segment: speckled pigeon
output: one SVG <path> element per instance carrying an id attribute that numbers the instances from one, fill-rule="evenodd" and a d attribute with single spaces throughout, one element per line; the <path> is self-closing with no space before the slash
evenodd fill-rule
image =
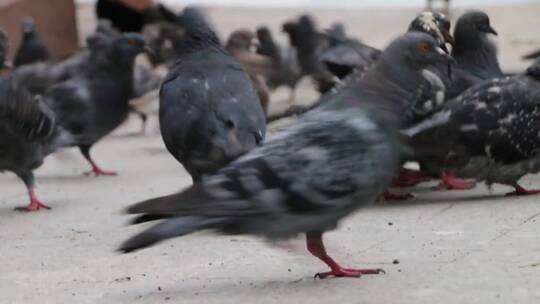
<path id="1" fill-rule="evenodd" d="M 407 130 L 407 134 L 412 137 L 412 145 L 422 161 L 425 168 L 435 174 L 454 174 L 461 177 L 484 181 L 489 185 L 496 183 L 508 185 L 515 188 L 514 195 L 538 194 L 538 190 L 527 190 L 518 185 L 518 180 L 526 174 L 540 171 L 540 91 L 540 59 L 527 69 L 527 73 L 510 77 L 496 78 L 471 87 L 455 99 L 447 103 L 442 110 L 429 119 Z M 449 176 L 442 176 L 443 180 Z"/>
<path id="2" fill-rule="evenodd" d="M 306 233 L 308 250 L 330 267 L 330 271 L 317 274 L 321 279 L 330 276 L 358 277 L 363 274 L 375 274 L 383 272 L 379 269 L 353 269 L 343 268 L 326 253 L 322 238 L 324 232 L 335 227 L 341 219 L 361 207 L 372 204 L 390 182 L 397 170 L 401 159 L 401 146 L 398 134 L 401 108 L 407 108 L 407 104 L 403 102 L 401 86 L 413 85 L 411 78 L 419 78 L 422 69 L 431 63 L 448 61 L 448 56 L 438 46 L 433 37 L 420 33 L 409 33 L 398 38 L 390 44 L 375 67 L 366 75 L 357 88 L 344 90 L 328 103 L 310 112 L 263 144 L 197 184 L 180 193 L 145 201 L 129 208 L 128 213 L 141 214 L 133 223 L 165 219 L 160 223 L 127 240 L 119 249 L 126 253 L 149 246 L 165 239 L 185 235 L 196 230 L 209 229 L 228 234 L 249 234 L 274 239 L 290 237 L 300 233 Z"/>

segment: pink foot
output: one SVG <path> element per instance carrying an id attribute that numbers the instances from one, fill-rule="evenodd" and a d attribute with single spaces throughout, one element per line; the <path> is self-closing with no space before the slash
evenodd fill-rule
<path id="1" fill-rule="evenodd" d="M 528 190 L 518 185 L 516 185 L 514 186 L 515 190 L 512 192 L 506 193 L 505 196 L 522 196 L 538 194 L 540 193 L 540 189 Z"/>
<path id="2" fill-rule="evenodd" d="M 430 176 L 423 172 L 418 170 L 413 170 L 405 168 L 401 168 L 398 176 L 393 182 L 392 186 L 397 187 L 408 187 L 413 186 L 420 183 L 431 180 Z"/>
<path id="3" fill-rule="evenodd" d="M 85 172 L 84 175 L 91 176 L 89 175 L 100 176 L 114 176 L 118 175 L 118 173 L 113 171 L 107 171 L 100 168 L 96 166 L 94 166 L 91 171 Z"/>
<path id="4" fill-rule="evenodd" d="M 331 276 L 338 277 L 359 277 L 363 275 L 378 274 L 383 274 L 387 273 L 382 269 L 378 268 L 379 269 L 359 269 L 343 268 L 340 267 L 336 268 L 331 270 L 331 271 L 319 273 L 315 274 L 314 278 L 316 278 L 323 279 Z"/>
<path id="5" fill-rule="evenodd" d="M 467 181 L 456 177 L 452 174 L 446 172 L 442 172 L 444 173 L 441 173 L 441 182 L 436 188 L 440 190 L 444 189 L 449 190 L 466 190 L 474 188 L 476 184 L 474 181 Z"/>
<path id="6" fill-rule="evenodd" d="M 28 206 L 22 207 L 18 207 L 14 208 L 14 210 L 27 212 L 36 211 L 42 208 L 45 209 L 49 210 L 52 208 L 40 202 L 33 191 L 33 189 L 30 193 L 30 203 Z"/>
<path id="7" fill-rule="evenodd" d="M 383 194 L 384 199 L 387 200 L 405 200 L 412 199 L 416 197 L 415 194 L 407 192 L 403 193 L 395 193 L 391 192 L 388 190 L 386 190 Z"/>

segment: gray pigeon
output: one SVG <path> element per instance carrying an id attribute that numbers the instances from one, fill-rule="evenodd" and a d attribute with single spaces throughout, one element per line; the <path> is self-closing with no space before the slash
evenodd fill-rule
<path id="1" fill-rule="evenodd" d="M 452 83 L 448 89 L 446 95 L 450 99 L 456 97 L 469 87 L 485 80 L 504 76 L 499 65 L 497 57 L 497 50 L 494 44 L 489 39 L 488 34 L 498 35 L 490 23 L 489 15 L 481 11 L 471 11 L 462 15 L 458 20 L 455 27 L 454 36 L 455 43 L 452 51 L 452 55 L 457 62 L 452 72 L 453 76 Z"/>
<path id="2" fill-rule="evenodd" d="M 27 64 L 30 64 L 35 62 L 46 61 L 50 59 L 50 53 L 45 44 L 43 43 L 36 30 L 34 21 L 30 18 L 23 19 L 22 28 L 22 41 L 16 54 L 14 63 L 16 67 Z"/>
<path id="3" fill-rule="evenodd" d="M 168 150 L 185 168 L 196 182 L 201 180 L 202 175 L 214 173 L 231 161 L 250 150 L 263 141 L 266 133 L 265 116 L 259 100 L 247 74 L 233 57 L 225 51 L 215 34 L 204 20 L 197 14 L 191 14 L 189 6 L 179 18 L 178 22 L 185 30 L 185 36 L 177 44 L 178 61 L 170 70 L 160 90 L 160 126 L 163 139 Z"/>
<path id="4" fill-rule="evenodd" d="M 274 239 L 286 238 L 301 233 L 306 233 L 308 250 L 330 267 L 331 271 L 317 274 L 321 279 L 330 276 L 358 277 L 363 274 L 378 274 L 382 269 L 350 269 L 341 267 L 326 252 L 322 238 L 324 232 L 334 228 L 341 219 L 361 207 L 372 204 L 390 182 L 398 168 L 401 157 L 401 146 L 398 134 L 401 111 L 396 109 L 403 106 L 402 90 L 396 88 L 398 83 L 412 84 L 407 77 L 421 77 L 420 71 L 430 63 L 448 61 L 448 56 L 440 51 L 433 37 L 420 33 L 410 33 L 400 37 L 390 44 L 375 67 L 369 71 L 357 88 L 344 90 L 330 102 L 310 112 L 263 144 L 219 171 L 180 193 L 145 201 L 129 208 L 128 213 L 141 215 L 133 223 L 165 219 L 160 223 L 127 240 L 119 249 L 126 253 L 149 246 L 165 239 L 184 235 L 201 229 L 210 229 L 227 234 L 249 234 Z"/>
<path id="5" fill-rule="evenodd" d="M 74 145 L 79 147 L 83 155 L 93 167 L 91 173 L 98 175 L 112 175 L 116 173 L 103 170 L 93 161 L 90 155 L 90 149 L 98 141 L 124 122 L 129 112 L 129 101 L 132 96 L 133 88 L 133 69 L 135 57 L 145 49 L 145 41 L 140 34 L 127 33 L 114 38 L 103 57 L 97 58 L 92 68 L 74 78 L 49 88 L 44 95 L 44 100 L 56 114 L 58 124 L 78 140 Z"/>
<path id="6" fill-rule="evenodd" d="M 455 175 L 465 178 L 473 178 L 479 181 L 484 181 L 489 185 L 496 183 L 508 185 L 516 188 L 512 195 L 524 195 L 538 193 L 540 190 L 526 190 L 517 183 L 524 174 L 540 172 L 540 160 L 538 152 L 540 147 L 540 59 L 523 74 L 510 77 L 495 78 L 471 87 L 455 99 L 448 102 L 440 112 L 405 132 L 413 139 L 411 143 L 425 168 L 433 174 L 441 174 L 443 179 L 451 179 Z M 467 186 L 467 181 L 458 182 L 458 186 Z"/>
<path id="7" fill-rule="evenodd" d="M 34 211 L 42 208 L 51 209 L 38 199 L 34 190 L 34 176 L 32 171 L 38 168 L 42 163 L 45 156 L 54 149 L 52 145 L 52 136 L 55 129 L 55 116 L 44 104 L 37 100 L 28 92 L 16 84 L 13 80 L 8 78 L 0 80 L 0 171 L 11 171 L 21 178 L 27 187 L 31 203 L 25 207 L 16 208 L 16 210 L 27 211 Z"/>

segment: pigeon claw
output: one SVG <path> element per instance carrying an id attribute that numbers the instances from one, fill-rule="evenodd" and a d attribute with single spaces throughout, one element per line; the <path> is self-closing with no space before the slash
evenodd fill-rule
<path id="1" fill-rule="evenodd" d="M 44 209 L 50 210 L 52 208 L 42 203 L 38 200 L 37 199 L 33 199 L 28 206 L 14 208 L 15 211 L 29 212 L 33 211 L 37 211 L 43 208 Z"/>
<path id="2" fill-rule="evenodd" d="M 327 272 L 318 273 L 314 275 L 314 279 L 318 278 L 320 279 L 324 279 L 331 276 L 338 277 L 353 277 L 357 278 L 363 275 L 378 274 L 387 274 L 384 270 L 379 268 L 377 269 L 359 269 L 343 268 L 339 267 Z"/>
<path id="3" fill-rule="evenodd" d="M 506 193 L 505 196 L 524 196 L 538 194 L 540 193 L 540 189 L 538 189 L 528 190 L 518 185 L 516 185 L 514 186 L 515 190 L 512 192 Z"/>
<path id="4" fill-rule="evenodd" d="M 444 173 L 441 173 L 441 180 L 440 184 L 436 187 L 436 189 L 443 190 L 466 190 L 474 188 L 477 184 L 473 181 L 467 181 L 456 177 L 452 174 L 446 172 L 442 172 Z"/>
<path id="5" fill-rule="evenodd" d="M 97 167 L 95 168 L 94 168 L 90 171 L 84 173 L 84 175 L 89 176 L 115 176 L 119 174 L 117 172 L 104 170 L 98 167 Z"/>

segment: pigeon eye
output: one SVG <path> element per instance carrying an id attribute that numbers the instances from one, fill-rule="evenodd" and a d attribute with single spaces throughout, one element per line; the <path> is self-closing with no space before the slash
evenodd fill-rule
<path id="1" fill-rule="evenodd" d="M 428 52 L 430 48 L 428 43 L 426 42 L 421 42 L 418 46 L 419 50 L 423 53 L 427 53 Z"/>

